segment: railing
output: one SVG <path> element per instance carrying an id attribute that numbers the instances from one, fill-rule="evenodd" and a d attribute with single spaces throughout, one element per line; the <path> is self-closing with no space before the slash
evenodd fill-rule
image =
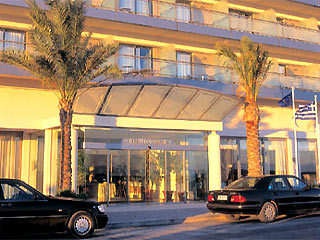
<path id="1" fill-rule="evenodd" d="M 144 77 L 155 76 L 166 77 L 204 81 L 212 81 L 224 83 L 238 83 L 238 75 L 230 68 L 217 65 L 211 65 L 200 63 L 196 63 L 173 61 L 155 58 L 140 57 L 125 55 L 118 55 L 110 59 L 110 63 L 118 64 L 119 68 L 125 73 L 132 74 L 139 74 Z M 287 76 L 278 73 L 270 72 L 264 84 L 265 87 L 286 88 L 291 89 L 292 86 L 299 90 L 320 91 L 320 83 L 319 85 L 320 78 L 304 76 Z"/>
<path id="2" fill-rule="evenodd" d="M 122 11 L 133 14 L 143 15 L 189 23 L 200 25 L 204 25 L 219 28 L 239 31 L 281 38 L 285 38 L 320 44 L 320 31 L 296 26 L 262 20 L 255 19 L 233 14 L 217 12 L 182 4 L 175 4 L 153 0 L 87 0 L 88 4 L 92 6 L 118 11 Z"/>

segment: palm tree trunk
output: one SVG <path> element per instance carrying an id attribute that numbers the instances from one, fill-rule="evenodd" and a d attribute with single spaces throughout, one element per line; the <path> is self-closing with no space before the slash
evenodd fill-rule
<path id="1" fill-rule="evenodd" d="M 248 171 L 248 176 L 260 176 L 264 173 L 262 173 L 261 160 L 260 150 L 259 131 L 259 109 L 255 101 L 249 101 L 251 102 L 246 102 L 244 114 L 244 119 L 246 123 L 247 139 L 247 149 Z"/>
<path id="2" fill-rule="evenodd" d="M 246 123 L 247 137 L 247 149 L 248 169 L 248 176 L 261 176 L 262 174 L 261 161 L 260 152 L 260 148 L 258 130 L 258 125 L 251 121 L 247 121 Z"/>
<path id="3" fill-rule="evenodd" d="M 61 133 L 60 156 L 60 177 L 59 190 L 70 190 L 71 188 L 71 177 L 72 173 L 71 164 L 71 135 L 72 115 L 73 113 L 72 108 L 72 104 L 66 102 L 62 100 L 60 102 L 60 115 Z"/>

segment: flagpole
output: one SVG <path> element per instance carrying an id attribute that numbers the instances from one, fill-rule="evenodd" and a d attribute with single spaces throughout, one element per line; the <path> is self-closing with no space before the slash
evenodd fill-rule
<path id="1" fill-rule="evenodd" d="M 317 143 L 317 151 L 318 155 L 317 153 L 318 159 L 318 175 L 317 182 L 319 185 L 320 181 L 320 148 L 319 129 L 318 114 L 317 99 L 317 95 L 314 95 L 315 106 L 316 120 L 316 127 Z"/>
<path id="2" fill-rule="evenodd" d="M 300 160 L 298 163 L 298 159 L 297 144 L 297 135 L 296 131 L 295 114 L 295 89 L 296 88 L 292 87 L 292 102 L 293 114 L 293 118 L 294 136 L 294 143 L 295 159 L 294 163 L 295 165 L 295 175 L 300 177 Z"/>

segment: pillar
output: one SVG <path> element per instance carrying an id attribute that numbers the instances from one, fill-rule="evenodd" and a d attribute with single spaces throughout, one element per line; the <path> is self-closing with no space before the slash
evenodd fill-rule
<path id="1" fill-rule="evenodd" d="M 215 132 L 210 132 L 208 135 L 208 156 L 209 176 L 209 190 L 217 190 L 221 189 L 221 168 L 220 147 L 220 136 Z"/>
<path id="2" fill-rule="evenodd" d="M 71 134 L 71 144 L 72 148 L 71 153 L 71 162 L 72 174 L 71 178 L 72 184 L 72 191 L 77 192 L 77 172 L 78 154 L 78 130 L 74 129 L 74 127 L 72 127 Z"/>
<path id="3" fill-rule="evenodd" d="M 294 140 L 288 137 L 286 140 L 287 150 L 288 163 L 287 170 L 289 175 L 295 175 L 296 171 L 295 169 L 295 165 L 294 156 L 295 156 L 294 149 Z"/>
<path id="4" fill-rule="evenodd" d="M 44 160 L 43 179 L 43 193 L 46 195 L 50 195 L 51 193 L 51 166 L 52 146 L 52 131 L 51 129 L 47 129 L 45 130 L 44 145 Z"/>

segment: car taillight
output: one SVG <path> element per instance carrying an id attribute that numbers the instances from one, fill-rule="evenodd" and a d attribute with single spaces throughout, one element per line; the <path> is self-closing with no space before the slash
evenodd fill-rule
<path id="1" fill-rule="evenodd" d="M 230 200 L 232 202 L 237 202 L 241 203 L 246 202 L 246 198 L 240 195 L 234 195 L 236 196 L 232 196 Z"/>
<path id="2" fill-rule="evenodd" d="M 208 196 L 208 202 L 212 202 L 215 201 L 214 196 L 210 194 Z"/>

